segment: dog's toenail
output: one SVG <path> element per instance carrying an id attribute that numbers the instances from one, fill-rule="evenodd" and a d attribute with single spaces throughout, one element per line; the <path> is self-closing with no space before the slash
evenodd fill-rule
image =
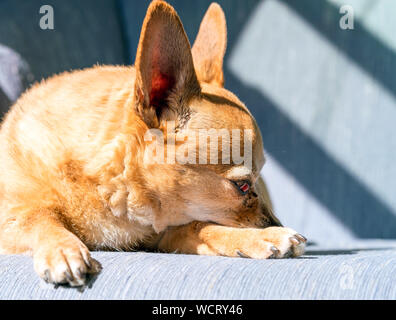
<path id="1" fill-rule="evenodd" d="M 236 252 L 238 255 L 239 256 L 243 258 L 251 258 L 251 257 L 242 252 L 238 250 Z"/>
<path id="2" fill-rule="evenodd" d="M 278 256 L 280 252 L 274 245 L 273 247 L 272 245 L 271 250 L 273 253 L 273 255 Z"/>
<path id="3" fill-rule="evenodd" d="M 47 270 L 45 270 L 44 275 L 44 279 L 45 281 L 50 283 L 51 282 L 52 282 L 50 274 L 50 272 L 47 268 Z"/>
<path id="4" fill-rule="evenodd" d="M 296 237 L 292 236 L 294 237 L 290 237 L 289 239 L 292 243 L 294 245 L 299 245 L 300 243 L 300 239 L 299 241 Z"/>
<path id="5" fill-rule="evenodd" d="M 304 236 L 300 234 L 296 234 L 295 237 L 301 241 L 304 242 L 308 241 L 307 240 Z"/>
<path id="6" fill-rule="evenodd" d="M 77 277 L 81 279 L 85 278 L 85 273 L 80 269 L 82 268 L 78 268 L 76 272 Z"/>
<path id="7" fill-rule="evenodd" d="M 90 258 L 84 257 L 84 261 L 88 268 L 91 269 L 92 267 L 92 265 L 89 259 Z"/>
<path id="8" fill-rule="evenodd" d="M 69 270 L 68 270 L 64 272 L 66 273 L 65 274 L 68 281 L 71 282 L 74 280 Z"/>

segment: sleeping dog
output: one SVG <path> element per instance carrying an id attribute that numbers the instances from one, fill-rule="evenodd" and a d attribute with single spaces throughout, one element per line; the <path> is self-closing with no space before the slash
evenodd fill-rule
<path id="1" fill-rule="evenodd" d="M 21 96 L 5 117 L 0 132 L 0 252 L 33 255 L 35 271 L 46 281 L 57 284 L 84 285 L 87 275 L 99 273 L 101 264 L 91 257 L 89 250 L 132 250 L 142 247 L 165 252 L 265 259 L 303 255 L 306 239 L 292 229 L 283 227 L 273 213 L 263 180 L 259 175 L 265 161 L 261 135 L 255 120 L 245 105 L 232 93 L 224 88 L 223 62 L 226 46 L 226 24 L 224 14 L 219 5 L 212 3 L 203 19 L 192 49 L 179 18 L 173 7 L 162 1 L 153 1 L 149 7 L 143 25 L 134 66 L 102 66 L 60 74 L 35 85 Z M 222 141 L 214 143 L 204 132 L 222 132 Z"/>

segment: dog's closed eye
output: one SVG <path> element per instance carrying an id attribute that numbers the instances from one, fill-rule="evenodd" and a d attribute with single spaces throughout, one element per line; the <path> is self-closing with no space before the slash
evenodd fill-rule
<path id="1" fill-rule="evenodd" d="M 245 180 L 237 181 L 232 181 L 231 179 L 231 181 L 233 184 L 238 190 L 242 195 L 246 195 L 249 191 L 251 186 L 251 183 L 249 181 Z"/>

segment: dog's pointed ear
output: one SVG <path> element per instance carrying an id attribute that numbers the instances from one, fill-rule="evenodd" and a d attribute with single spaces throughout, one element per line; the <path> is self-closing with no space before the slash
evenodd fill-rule
<path id="1" fill-rule="evenodd" d="M 153 1 L 150 5 L 144 20 L 136 56 L 135 66 L 136 70 L 135 99 L 138 111 L 149 126 L 155 126 L 162 117 L 171 120 L 176 120 L 180 108 L 184 108 L 188 99 L 199 93 L 200 87 L 195 73 L 190 45 L 181 22 L 175 10 L 164 1 Z"/>
<path id="2" fill-rule="evenodd" d="M 199 81 L 216 85 L 221 87 L 224 86 L 223 65 L 223 59 L 225 54 L 227 43 L 227 31 L 225 15 L 221 7 L 216 3 L 212 3 L 206 13 L 201 23 L 200 28 L 192 49 L 194 64 Z"/>

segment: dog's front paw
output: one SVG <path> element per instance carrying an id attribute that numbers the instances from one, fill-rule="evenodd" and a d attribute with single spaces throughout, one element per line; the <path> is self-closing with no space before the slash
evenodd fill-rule
<path id="1" fill-rule="evenodd" d="M 267 227 L 269 228 L 262 229 L 246 230 L 246 235 L 245 248 L 241 250 L 237 250 L 237 254 L 242 257 L 263 258 L 284 258 L 301 256 L 305 251 L 305 246 L 307 239 L 303 236 L 290 228 L 278 227 Z M 270 249 L 273 253 L 268 255 L 268 249 L 262 250 L 264 249 L 256 244 L 264 241 L 266 249 L 270 244 Z M 263 253 L 259 254 L 261 250 Z"/>
<path id="2" fill-rule="evenodd" d="M 279 251 L 276 257 L 277 258 L 297 257 L 302 255 L 305 251 L 305 247 L 307 239 L 303 236 L 290 228 L 280 227 L 269 227 L 262 230 L 262 235 L 265 239 L 273 244 Z"/>
<path id="3" fill-rule="evenodd" d="M 34 267 L 39 276 L 47 282 L 55 284 L 68 284 L 71 286 L 84 286 L 90 276 L 100 273 L 101 267 L 100 263 L 91 257 L 89 251 L 83 243 L 76 239 L 67 239 L 69 240 L 41 246 L 34 254 Z"/>

